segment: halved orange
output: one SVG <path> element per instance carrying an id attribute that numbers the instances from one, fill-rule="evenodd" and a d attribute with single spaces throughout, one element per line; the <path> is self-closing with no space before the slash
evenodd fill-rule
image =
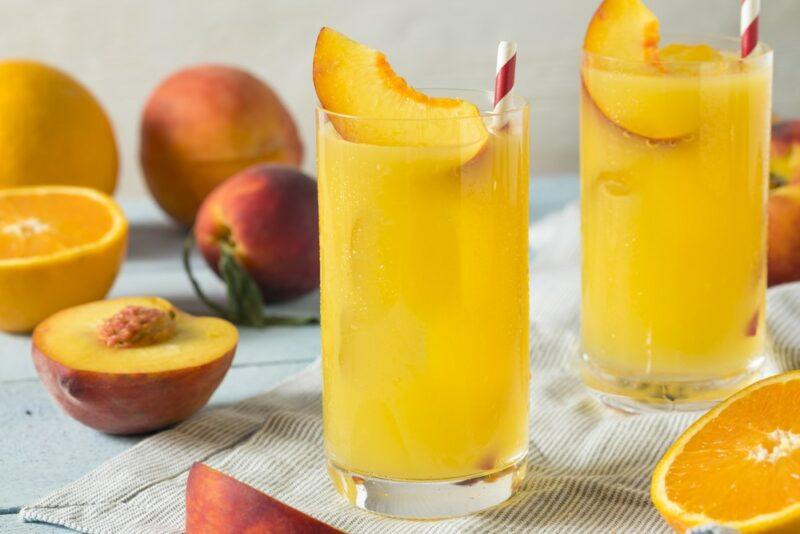
<path id="1" fill-rule="evenodd" d="M 657 465 L 652 479 L 651 496 L 654 504 L 670 525 L 680 533 L 697 525 L 712 523 L 733 527 L 742 533 L 800 533 L 800 371 L 794 371 L 763 380 L 737 393 L 707 413 L 690 427 L 671 447 Z"/>
<path id="2" fill-rule="evenodd" d="M 329 28 L 322 28 L 318 36 L 313 61 L 313 81 L 321 106 L 333 114 L 328 115 L 335 128 L 344 139 L 360 143 L 389 146 L 439 147 L 443 146 L 462 147 L 465 161 L 477 154 L 488 138 L 488 133 L 477 107 L 472 103 L 456 98 L 438 98 L 429 96 L 412 88 L 405 80 L 393 71 L 384 54 L 357 42 Z"/>
<path id="3" fill-rule="evenodd" d="M 31 330 L 39 321 L 62 309 L 104 297 L 113 283 L 125 254 L 127 235 L 127 222 L 120 208 L 108 195 L 89 188 L 62 186 L 38 186 L 0 190 L 0 330 L 22 332 Z"/>

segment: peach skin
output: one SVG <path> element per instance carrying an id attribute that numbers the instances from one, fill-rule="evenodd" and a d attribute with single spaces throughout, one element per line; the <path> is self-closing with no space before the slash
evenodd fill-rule
<path id="1" fill-rule="evenodd" d="M 182 70 L 167 78 L 150 96 L 142 116 L 140 138 L 140 160 L 149 189 L 158 203 L 170 217 L 185 226 L 191 225 L 202 201 L 214 187 L 235 173 L 256 163 L 271 162 L 298 165 L 302 162 L 303 149 L 293 118 L 273 90 L 265 83 L 249 73 L 237 68 L 221 65 L 201 65 Z"/>
<path id="2" fill-rule="evenodd" d="M 186 494 L 186 518 L 185 529 L 188 534 L 238 534 L 242 533 L 285 534 L 332 534 L 340 531 L 276 500 L 252 487 L 201 463 L 195 463 L 188 476 Z"/>
<path id="3" fill-rule="evenodd" d="M 315 181 L 298 170 L 287 166 L 264 164 L 251 167 L 234 176 L 215 189 L 204 202 L 199 212 L 194 232 L 198 246 L 209 265 L 217 272 L 222 243 L 232 247 L 235 257 L 246 269 L 258 286 L 266 302 L 275 302 L 295 298 L 319 287 L 319 248 L 317 194 Z"/>
<path id="4" fill-rule="evenodd" d="M 769 286 L 800 280 L 800 184 L 791 184 L 775 189 L 770 193 L 768 203 L 768 282 Z"/>
<path id="5" fill-rule="evenodd" d="M 236 328 L 223 319 L 191 316 L 175 308 L 167 301 L 153 297 L 126 297 L 81 305 L 58 312 L 38 325 L 34 331 L 32 353 L 35 366 L 44 386 L 65 412 L 78 421 L 97 430 L 114 434 L 135 434 L 156 430 L 185 419 L 204 406 L 225 375 L 232 361 L 238 339 Z"/>

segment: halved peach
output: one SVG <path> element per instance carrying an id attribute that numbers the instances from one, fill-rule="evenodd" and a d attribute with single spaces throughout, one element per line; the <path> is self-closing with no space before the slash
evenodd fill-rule
<path id="1" fill-rule="evenodd" d="M 462 160 L 467 161 L 477 154 L 488 139 L 488 133 L 477 107 L 472 103 L 460 99 L 431 97 L 410 87 L 408 83 L 394 72 L 383 53 L 352 40 L 340 33 L 324 26 L 318 35 L 313 62 L 313 81 L 321 106 L 332 113 L 329 117 L 337 131 L 346 140 L 361 143 L 394 146 L 442 146 L 461 147 Z"/>
<path id="2" fill-rule="evenodd" d="M 238 340 L 237 329 L 227 321 L 211 317 L 195 317 L 178 310 L 165 300 L 154 297 L 127 297 L 89 303 L 61 311 L 40 323 L 34 331 L 32 353 L 35 366 L 45 388 L 66 412 L 81 423 L 101 431 L 116 434 L 132 434 L 156 430 L 187 418 L 203 406 L 222 380 L 230 366 Z"/>
<path id="3" fill-rule="evenodd" d="M 187 534 L 293 533 L 300 534 L 334 534 L 340 531 L 277 500 L 254 488 L 202 463 L 195 463 L 189 472 L 186 491 L 186 514 L 185 529 Z"/>
<path id="4" fill-rule="evenodd" d="M 696 84 L 686 77 L 670 76 L 660 64 L 659 43 L 659 22 L 653 13 L 639 0 L 605 0 L 600 6 L 589 24 L 584 41 L 585 58 L 581 71 L 584 85 L 593 102 L 608 119 L 629 132 L 653 140 L 672 140 L 687 136 L 699 128 L 699 92 Z"/>

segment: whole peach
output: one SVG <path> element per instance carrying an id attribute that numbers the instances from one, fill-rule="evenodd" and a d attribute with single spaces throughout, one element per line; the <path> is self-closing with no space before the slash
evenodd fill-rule
<path id="1" fill-rule="evenodd" d="M 768 204 L 768 285 L 772 286 L 800 279 L 800 185 L 792 184 L 777 188 L 770 193 Z"/>
<path id="2" fill-rule="evenodd" d="M 260 164 L 240 172 L 217 187 L 206 199 L 199 210 L 194 232 L 199 248 L 209 265 L 216 271 L 220 256 L 220 246 L 224 241 L 233 248 L 236 257 L 258 285 L 266 302 L 275 302 L 294 298 L 319 287 L 319 248 L 317 194 L 316 182 L 295 168 L 272 164 Z"/>
<path id="3" fill-rule="evenodd" d="M 200 65 L 179 71 L 162 82 L 150 97 L 143 112 L 140 135 L 140 159 L 149 189 L 163 210 L 182 225 L 191 225 L 202 201 L 213 188 L 236 172 L 257 163 L 272 162 L 299 165 L 302 160 L 302 145 L 293 119 L 276 94 L 269 86 L 251 74 L 237 68 L 219 65 Z"/>
<path id="4" fill-rule="evenodd" d="M 770 170 L 774 183 L 790 183 L 800 181 L 800 119 L 777 122 L 772 126 Z"/>

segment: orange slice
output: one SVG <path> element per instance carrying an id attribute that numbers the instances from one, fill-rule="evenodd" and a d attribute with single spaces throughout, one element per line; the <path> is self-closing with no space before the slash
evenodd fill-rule
<path id="1" fill-rule="evenodd" d="M 800 533 L 800 371 L 794 371 L 763 380 L 737 393 L 710 411 L 689 428 L 673 445 L 657 465 L 652 479 L 651 496 L 654 504 L 671 526 L 681 532 L 698 525 L 714 523 L 735 528 L 743 534 L 761 532 Z"/>
<path id="2" fill-rule="evenodd" d="M 40 321 L 56 311 L 104 297 L 112 285 L 124 257 L 127 232 L 127 223 L 120 209 L 109 196 L 89 188 L 61 186 L 40 186 L 0 190 L 0 331 L 29 331 Z"/>
<path id="3" fill-rule="evenodd" d="M 460 99 L 431 97 L 414 89 L 390 67 L 384 54 L 359 43 L 329 28 L 322 28 L 317 39 L 313 62 L 313 82 L 322 107 L 333 113 L 329 116 L 339 134 L 346 140 L 360 143 L 395 146 L 436 147 L 447 146 L 464 147 L 465 160 L 471 159 L 481 148 L 489 137 L 478 109 L 474 104 Z"/>

